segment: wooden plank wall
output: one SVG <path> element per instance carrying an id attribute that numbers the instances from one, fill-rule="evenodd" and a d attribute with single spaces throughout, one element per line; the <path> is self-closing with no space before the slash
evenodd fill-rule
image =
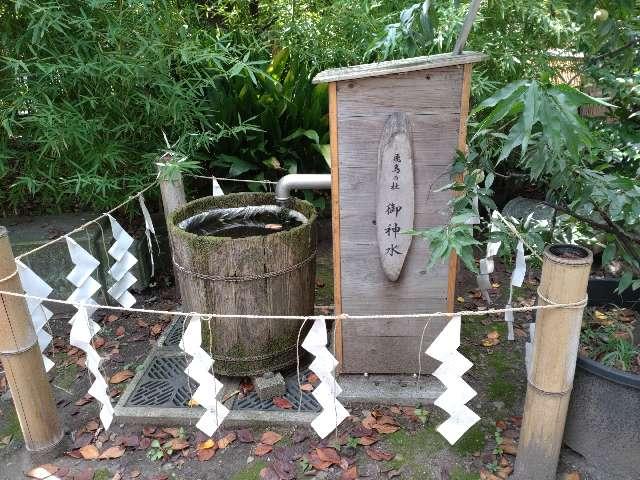
<path id="1" fill-rule="evenodd" d="M 451 193 L 434 191 L 450 181 L 449 171 L 459 142 L 464 65 L 457 65 L 435 69 L 337 82 L 337 141 L 339 153 L 339 194 L 340 311 L 348 314 L 403 313 L 445 311 L 447 307 L 447 293 L 449 281 L 449 264 L 439 265 L 428 272 L 425 267 L 429 253 L 424 243 L 418 239 L 414 240 L 399 281 L 389 282 L 381 269 L 376 238 L 375 217 L 378 143 L 388 115 L 397 110 L 408 113 L 413 133 L 414 171 L 416 186 L 415 211 L 415 227 L 420 228 L 446 224 L 451 213 L 447 204 Z M 425 319 L 375 320 L 359 320 L 347 318 L 342 323 L 342 372 L 397 373 L 417 373 L 420 337 L 425 323 Z M 441 330 L 447 320 L 434 318 L 429 321 L 424 340 L 423 351 Z M 422 354 L 422 372 L 431 372 L 438 363 Z"/>

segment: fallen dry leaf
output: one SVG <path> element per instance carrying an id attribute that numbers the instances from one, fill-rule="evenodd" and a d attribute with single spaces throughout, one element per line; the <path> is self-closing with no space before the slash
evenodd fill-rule
<path id="1" fill-rule="evenodd" d="M 283 409 L 289 409 L 293 408 L 293 404 L 288 400 L 286 398 L 280 397 L 274 397 L 272 401 L 274 405 L 278 408 Z"/>
<path id="2" fill-rule="evenodd" d="M 46 464 L 34 468 L 26 473 L 26 477 L 42 480 L 46 479 L 51 476 L 58 472 L 58 467 L 54 465 L 50 464 Z"/>
<path id="3" fill-rule="evenodd" d="M 263 443 L 258 443 L 255 448 L 254 453 L 257 456 L 261 457 L 271 452 L 273 449 L 272 445 L 268 445 Z"/>
<path id="4" fill-rule="evenodd" d="M 375 418 L 371 415 L 369 415 L 363 419 L 361 423 L 363 427 L 367 428 L 368 429 L 372 429 L 375 424 L 377 423 Z"/>
<path id="5" fill-rule="evenodd" d="M 280 480 L 279 476 L 272 468 L 268 466 L 261 469 L 260 474 L 260 479 L 265 480 Z"/>
<path id="6" fill-rule="evenodd" d="M 392 425 L 388 424 L 381 424 L 377 423 L 372 426 L 372 428 L 383 434 L 388 434 L 393 433 L 399 430 L 399 427 L 397 426 Z"/>
<path id="7" fill-rule="evenodd" d="M 318 376 L 314 373 L 310 373 L 307 377 L 307 381 L 312 384 L 315 385 L 320 381 Z"/>
<path id="8" fill-rule="evenodd" d="M 166 428 L 162 428 L 162 432 L 168 434 L 174 438 L 178 438 L 180 435 L 180 429 L 175 427 L 164 427 Z"/>
<path id="9" fill-rule="evenodd" d="M 264 444 L 271 445 L 273 445 L 282 439 L 282 436 L 275 432 L 269 431 L 265 432 L 264 432 L 261 438 L 260 442 Z"/>
<path id="10" fill-rule="evenodd" d="M 118 319 L 119 318 L 118 315 L 112 314 L 108 314 L 105 319 L 107 323 L 112 323 Z"/>
<path id="11" fill-rule="evenodd" d="M 173 438 L 170 442 L 170 447 L 175 451 L 183 450 L 184 449 L 189 447 L 189 444 L 186 439 L 178 438 Z"/>
<path id="12" fill-rule="evenodd" d="M 358 438 L 358 442 L 360 445 L 367 446 L 371 445 L 377 442 L 378 440 L 377 438 L 369 436 L 365 436 Z"/>
<path id="13" fill-rule="evenodd" d="M 106 343 L 104 338 L 99 336 L 96 336 L 92 341 L 94 348 L 96 348 L 97 349 L 102 347 Z"/>
<path id="14" fill-rule="evenodd" d="M 133 378 L 134 374 L 132 371 L 128 370 L 123 370 L 116 373 L 112 376 L 111 375 L 110 382 L 112 384 L 118 384 L 130 379 Z"/>
<path id="15" fill-rule="evenodd" d="M 354 465 L 342 472 L 340 479 L 341 480 L 356 480 L 358 477 L 357 467 L 358 466 Z"/>
<path id="16" fill-rule="evenodd" d="M 99 423 L 93 419 L 86 424 L 85 429 L 88 432 L 92 432 L 96 431 L 99 427 Z"/>
<path id="17" fill-rule="evenodd" d="M 326 447 L 323 448 L 316 448 L 316 453 L 319 459 L 324 462 L 329 462 L 333 464 L 340 464 L 341 458 L 337 451 L 334 448 Z"/>
<path id="18" fill-rule="evenodd" d="M 116 329 L 115 333 L 116 337 L 123 337 L 125 334 L 126 333 L 125 328 L 124 326 L 120 326 Z"/>
<path id="19" fill-rule="evenodd" d="M 504 480 L 506 480 L 513 471 L 513 467 L 509 465 L 498 469 L 497 473 L 496 473 L 498 477 Z"/>
<path id="20" fill-rule="evenodd" d="M 124 454 L 125 450 L 125 448 L 121 446 L 113 446 L 104 451 L 99 457 L 101 459 L 114 459 L 119 458 Z"/>
<path id="21" fill-rule="evenodd" d="M 217 446 L 216 441 L 211 438 L 209 438 L 206 440 L 198 444 L 196 449 L 197 451 L 209 449 L 217 448 Z"/>
<path id="22" fill-rule="evenodd" d="M 311 392 L 314 390 L 314 386 L 310 383 L 305 383 L 300 386 L 300 389 L 305 392 Z"/>
<path id="23" fill-rule="evenodd" d="M 155 336 L 159 335 L 162 331 L 163 327 L 162 324 L 158 323 L 155 324 L 150 327 L 150 331 L 151 335 Z"/>
<path id="24" fill-rule="evenodd" d="M 563 480 L 581 480 L 581 476 L 579 472 L 575 471 L 574 471 L 566 473 L 563 477 Z"/>
<path id="25" fill-rule="evenodd" d="M 196 455 L 199 461 L 204 462 L 202 461 L 207 461 L 214 457 L 215 454 L 217 449 L 215 448 L 210 448 L 206 449 L 201 449 L 196 452 Z"/>
<path id="26" fill-rule="evenodd" d="M 501 480 L 500 477 L 496 476 L 486 469 L 485 468 L 481 468 L 479 472 L 481 480 Z"/>
<path id="27" fill-rule="evenodd" d="M 504 453 L 512 455 L 517 455 L 517 443 L 511 438 L 503 438 L 502 443 L 501 441 L 500 447 Z"/>
<path id="28" fill-rule="evenodd" d="M 391 452 L 386 451 L 376 447 L 371 446 L 367 446 L 365 449 L 365 453 L 372 459 L 376 461 L 388 461 L 392 460 L 395 456 L 395 454 Z"/>
<path id="29" fill-rule="evenodd" d="M 223 449 L 230 445 L 231 443 L 235 441 L 237 436 L 235 432 L 230 432 L 220 439 L 218 441 L 218 448 Z"/>
<path id="30" fill-rule="evenodd" d="M 238 441 L 242 443 L 253 443 L 254 439 L 253 435 L 251 431 L 247 429 L 242 429 L 236 431 Z"/>
<path id="31" fill-rule="evenodd" d="M 84 446 L 79 449 L 79 452 L 82 458 L 86 460 L 93 460 L 98 458 L 100 454 L 100 453 L 98 449 L 95 445 L 90 444 Z"/>
<path id="32" fill-rule="evenodd" d="M 87 394 L 75 402 L 74 405 L 79 406 L 83 406 L 93 401 L 93 397 Z"/>

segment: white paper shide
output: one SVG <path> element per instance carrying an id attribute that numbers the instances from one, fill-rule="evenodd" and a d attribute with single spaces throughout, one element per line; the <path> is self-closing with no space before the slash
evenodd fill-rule
<path id="1" fill-rule="evenodd" d="M 128 251 L 133 243 L 133 239 L 111 215 L 107 215 L 110 221 L 114 242 L 108 252 L 115 260 L 115 262 L 108 271 L 115 282 L 108 290 L 109 294 L 124 307 L 128 308 L 134 305 L 136 301 L 134 296 L 128 291 L 136 282 L 136 278 L 131 274 L 130 270 L 137 262 L 135 256 Z"/>
<path id="2" fill-rule="evenodd" d="M 26 298 L 28 310 L 30 314 L 41 352 L 43 353 L 52 340 L 52 336 L 43 329 L 53 314 L 50 310 L 43 306 L 42 301 L 34 298 Z M 19 260 L 16 260 L 16 265 L 23 289 L 27 295 L 38 297 L 48 297 L 51 293 L 53 289 L 27 266 Z M 54 362 L 43 354 L 42 356 L 44 365 L 47 372 L 54 366 Z"/>
<path id="3" fill-rule="evenodd" d="M 215 362 L 211 357 L 201 346 L 202 342 L 201 319 L 199 315 L 193 315 L 186 320 L 187 325 L 180 343 L 180 348 L 193 358 L 184 371 L 191 378 L 199 384 L 191 399 L 206 410 L 195 426 L 207 435 L 212 436 L 222 423 L 229 411 L 217 398 L 222 391 L 223 384 L 209 371 Z"/>
<path id="4" fill-rule="evenodd" d="M 476 392 L 462 379 L 462 375 L 474 365 L 457 350 L 460 346 L 461 316 L 454 316 L 438 336 L 427 349 L 426 354 L 443 363 L 432 373 L 446 388 L 445 392 L 433 403 L 451 416 L 437 427 L 437 431 L 451 444 L 455 444 L 466 431 L 479 421 L 480 417 L 465 405 L 469 401 L 476 396 Z"/>
<path id="5" fill-rule="evenodd" d="M 88 391 L 101 405 L 99 416 L 105 429 L 108 429 L 113 419 L 114 411 L 108 393 L 108 384 L 99 369 L 101 358 L 91 343 L 92 339 L 100 330 L 100 326 L 90 318 L 96 308 L 92 307 L 78 306 L 78 311 L 71 319 L 70 344 L 84 351 L 86 355 L 86 367 L 94 377 L 94 381 Z M 67 237 L 67 244 L 72 261 L 76 267 L 66 277 L 76 288 L 68 300 L 75 303 L 92 305 L 96 304 L 92 297 L 100 288 L 100 284 L 91 276 L 95 269 L 99 266 L 100 262 L 71 238 Z"/>
<path id="6" fill-rule="evenodd" d="M 326 322 L 324 318 L 317 318 L 302 344 L 303 348 L 315 357 L 308 369 L 316 374 L 321 382 L 313 391 L 313 395 L 322 407 L 321 413 L 312 421 L 311 426 L 322 439 L 334 431 L 350 414 L 337 399 L 342 391 L 334 377 L 334 371 L 338 364 L 337 360 L 330 352 L 327 347 L 327 337 Z"/>

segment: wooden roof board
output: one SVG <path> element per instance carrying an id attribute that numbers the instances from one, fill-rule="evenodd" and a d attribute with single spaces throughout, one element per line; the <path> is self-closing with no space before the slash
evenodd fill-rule
<path id="1" fill-rule="evenodd" d="M 489 58 L 487 54 L 466 51 L 459 55 L 450 53 L 427 56 L 415 57 L 407 59 L 396 60 L 338 68 L 329 69 L 319 73 L 313 78 L 312 83 L 317 84 L 370 77 L 374 77 L 407 72 L 437 68 L 449 66 L 480 62 Z"/>

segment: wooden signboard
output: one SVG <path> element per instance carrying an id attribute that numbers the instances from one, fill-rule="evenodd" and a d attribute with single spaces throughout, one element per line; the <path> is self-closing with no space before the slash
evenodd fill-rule
<path id="1" fill-rule="evenodd" d="M 438 188 L 450 182 L 450 170 L 457 149 L 465 149 L 471 65 L 487 57 L 477 53 L 464 53 L 459 55 L 448 54 L 330 70 L 320 73 L 313 82 L 329 82 L 332 167 L 332 203 L 334 266 L 334 294 L 337 311 L 353 315 L 431 312 L 452 310 L 457 263 L 454 256 L 448 264 L 426 270 L 429 252 L 424 242 L 401 234 L 386 213 L 387 203 L 409 202 L 398 213 L 397 228 L 424 228 L 446 224 L 450 217 L 450 191 L 436 192 Z M 337 326 L 336 349 L 343 372 L 394 373 L 414 373 L 418 371 L 419 343 L 425 320 L 412 318 L 362 320 L 347 318 Z M 430 319 L 424 339 L 424 350 L 443 328 L 446 319 Z M 395 153 L 399 153 L 401 163 L 411 158 L 412 168 L 393 172 Z M 438 364 L 422 353 L 423 373 L 429 372 Z M 401 253 L 393 262 L 385 257 L 388 248 Z M 394 175 L 398 176 L 398 190 L 390 191 Z"/>

